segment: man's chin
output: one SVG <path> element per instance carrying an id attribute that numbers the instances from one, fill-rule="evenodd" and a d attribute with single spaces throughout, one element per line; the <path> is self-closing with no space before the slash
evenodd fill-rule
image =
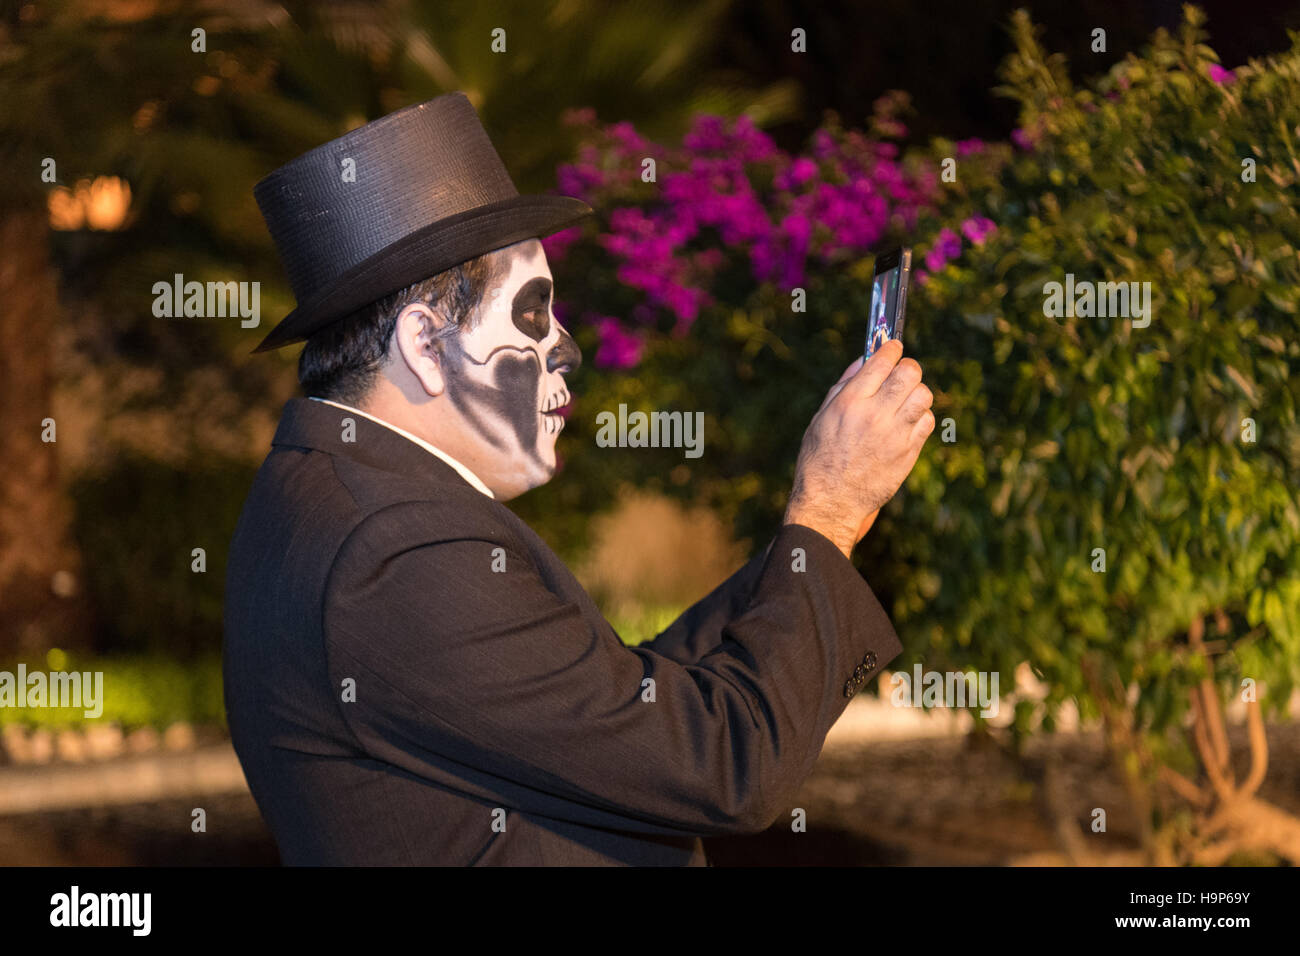
<path id="1" fill-rule="evenodd" d="M 536 482 L 531 487 L 537 487 L 550 481 L 557 472 L 558 465 L 554 447 L 542 450 L 541 463 L 536 476 Z"/>

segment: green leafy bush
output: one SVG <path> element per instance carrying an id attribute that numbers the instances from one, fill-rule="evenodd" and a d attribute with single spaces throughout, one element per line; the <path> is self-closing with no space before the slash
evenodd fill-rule
<path id="1" fill-rule="evenodd" d="M 1226 71 L 1204 41 L 1201 13 L 1189 7 L 1178 35 L 1159 32 L 1148 49 L 1131 55 L 1086 89 L 1074 89 L 1059 56 L 1046 55 L 1024 13 L 1012 22 L 1016 51 L 1003 66 L 1004 91 L 1020 103 L 1021 125 L 1008 144 L 935 142 L 900 159 L 901 168 L 954 169 L 940 196 L 915 202 L 915 224 L 892 220 L 879 245 L 901 237 L 916 248 L 917 271 L 904 342 L 925 368 L 939 425 L 910 478 L 869 535 L 860 558 L 903 634 L 910 656 L 932 669 L 998 671 L 1005 689 L 1026 660 L 1049 689 L 1045 707 L 1022 700 L 1012 725 L 1017 737 L 1054 726 L 1063 703 L 1076 703 L 1085 718 L 1101 715 L 1142 815 L 1156 824 L 1145 842 L 1157 860 L 1221 861 L 1234 850 L 1187 835 L 1187 817 L 1156 781 L 1201 807 L 1274 813 L 1252 800 L 1265 763 L 1261 711 L 1251 702 L 1253 774 L 1237 789 L 1223 743 L 1222 700 L 1257 694 L 1265 712 L 1280 713 L 1300 678 L 1300 318 L 1300 153 L 1300 34 L 1284 55 Z M 669 490 L 713 504 L 750 536 L 773 531 L 783 509 L 801 433 L 828 386 L 863 347 L 871 259 L 860 255 L 807 262 L 807 312 L 792 311 L 788 285 L 732 271 L 708 276 L 707 302 L 686 333 L 661 325 L 643 330 L 635 369 L 580 391 L 579 420 L 622 403 L 706 411 L 709 429 L 703 458 L 683 463 L 668 452 L 623 452 L 617 459 Z M 612 277 L 590 242 L 564 248 L 556 288 L 581 315 L 610 312 Z M 1052 284 L 1136 282 L 1150 293 L 1150 313 L 1101 314 L 1094 308 L 1061 313 L 1052 308 Z M 1174 769 L 1191 766 L 1188 742 L 1176 733 L 1191 707 L 1200 766 L 1228 786 L 1202 790 Z M 614 452 L 579 446 L 570 464 L 581 481 L 599 475 Z M 652 210 L 666 199 L 634 184 L 606 199 Z M 736 244 L 700 233 L 689 238 L 692 255 L 712 246 L 734 262 Z M 1283 856 L 1300 857 L 1295 831 L 1290 833 Z M 618 148 L 605 149 L 605 165 L 618 165 Z M 1260 837 L 1253 846 L 1279 846 L 1277 837 Z"/>
<path id="2" fill-rule="evenodd" d="M 1224 72 L 1202 40 L 1194 10 L 1178 38 L 1161 33 L 1143 56 L 1131 55 L 1092 89 L 1073 91 L 1059 58 L 1045 56 L 1024 17 L 1016 22 L 1017 51 L 1005 68 L 1007 91 L 1021 102 L 1025 150 L 1000 168 L 998 186 L 971 200 L 999 225 L 995 234 L 922 283 L 912 301 L 927 378 L 944 393 L 936 417 L 955 423 L 954 443 L 932 442 L 884 525 L 896 614 L 915 646 L 940 652 L 957 664 L 1009 671 L 1025 658 L 1050 683 L 1054 704 L 1074 697 L 1096 714 L 1098 689 L 1108 699 L 1135 685 L 1139 729 L 1174 727 L 1203 664 L 1184 639 L 1192 622 L 1215 611 L 1227 654 L 1218 656 L 1220 676 L 1233 685 L 1247 677 L 1268 683 L 1265 706 L 1283 707 L 1300 673 L 1300 433 L 1297 429 L 1300 359 L 1297 282 L 1300 278 L 1300 197 L 1296 190 L 1300 102 L 1300 44 L 1277 59 Z M 1045 314 L 1045 286 L 1077 280 L 1151 283 L 1151 325 L 1116 317 L 1053 317 Z M 1093 571 L 1096 548 L 1105 549 L 1106 572 Z"/>

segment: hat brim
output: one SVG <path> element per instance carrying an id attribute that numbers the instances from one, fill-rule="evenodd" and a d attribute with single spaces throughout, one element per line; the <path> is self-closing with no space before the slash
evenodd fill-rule
<path id="1" fill-rule="evenodd" d="M 578 224 L 593 213 L 591 207 L 577 198 L 560 196 L 520 196 L 484 206 L 434 222 L 411 233 L 348 270 L 286 316 L 253 351 L 257 354 L 306 340 L 313 333 L 398 290 L 491 251 L 532 238 L 541 238 Z"/>

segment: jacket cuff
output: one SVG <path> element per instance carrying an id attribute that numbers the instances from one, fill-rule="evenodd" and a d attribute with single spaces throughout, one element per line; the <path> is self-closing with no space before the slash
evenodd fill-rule
<path id="1" fill-rule="evenodd" d="M 829 603 L 838 632 L 835 646 L 843 681 L 840 690 L 844 704 L 901 654 L 903 647 L 890 619 L 865 579 L 833 541 L 814 529 L 798 524 L 787 524 L 778 532 L 769 549 L 763 575 L 776 571 L 776 562 L 783 562 L 790 577 L 800 579 L 814 604 Z"/>

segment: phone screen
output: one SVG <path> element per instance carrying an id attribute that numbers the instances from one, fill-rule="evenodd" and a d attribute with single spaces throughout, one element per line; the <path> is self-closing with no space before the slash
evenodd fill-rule
<path id="1" fill-rule="evenodd" d="M 864 356 L 868 359 L 885 341 L 902 337 L 908 275 L 910 268 L 910 249 L 903 249 L 878 258 L 873 283 L 871 307 Z"/>

